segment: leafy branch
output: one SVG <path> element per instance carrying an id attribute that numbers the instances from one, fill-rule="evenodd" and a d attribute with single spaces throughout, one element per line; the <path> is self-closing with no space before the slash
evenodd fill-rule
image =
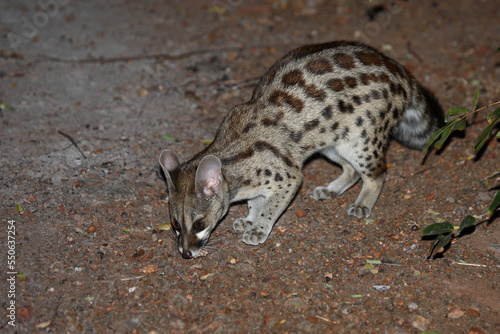
<path id="1" fill-rule="evenodd" d="M 431 135 L 424 148 L 422 154 L 424 157 L 427 153 L 429 148 L 434 144 L 434 148 L 439 148 L 444 144 L 451 134 L 453 130 L 458 130 L 463 131 L 467 127 L 466 118 L 478 112 L 491 107 L 500 103 L 500 101 L 497 101 L 489 105 L 476 109 L 479 96 L 479 90 L 476 90 L 472 109 L 470 110 L 464 107 L 453 108 L 449 109 L 446 115 L 446 119 L 453 116 L 458 116 Z M 500 120 L 500 107 L 493 112 L 487 115 L 487 120 L 489 124 L 483 131 L 477 140 L 474 146 L 474 152 L 476 153 L 481 149 L 495 126 Z M 500 139 L 500 130 L 496 136 Z"/>
<path id="2" fill-rule="evenodd" d="M 491 107 L 500 103 L 500 100 L 476 110 L 479 97 L 479 90 L 476 90 L 473 103 L 473 107 L 469 110 L 463 107 L 449 109 L 446 115 L 446 119 L 453 116 L 458 116 L 431 135 L 423 150 L 423 157 L 427 154 L 429 148 L 434 144 L 434 147 L 439 148 L 444 144 L 454 130 L 464 131 L 467 125 L 466 118 L 480 111 Z M 423 237 L 434 237 L 434 240 L 430 247 L 427 258 L 430 258 L 436 254 L 444 252 L 444 247 L 449 244 L 452 240 L 462 235 L 463 231 L 468 228 L 483 222 L 483 221 L 476 223 L 476 218 L 468 214 L 458 228 L 449 222 L 435 223 L 423 229 Z M 496 125 L 500 123 L 500 107 L 493 112 L 488 114 L 487 117 L 488 126 L 485 128 L 477 139 L 474 146 L 474 153 L 477 153 L 483 147 Z M 487 215 L 490 216 L 500 207 L 500 191 L 498 191 L 487 211 Z M 487 179 L 492 179 L 500 177 L 499 171 Z M 500 139 L 500 129 L 495 136 Z"/>
<path id="3" fill-rule="evenodd" d="M 448 244 L 454 239 L 462 234 L 462 231 L 474 225 L 477 219 L 469 214 L 462 222 L 460 226 L 456 227 L 447 221 L 440 223 L 436 223 L 426 227 L 423 231 L 423 237 L 429 237 L 436 236 L 429 250 L 427 258 L 431 257 L 437 253 L 441 253 L 444 251 L 444 247 Z"/>

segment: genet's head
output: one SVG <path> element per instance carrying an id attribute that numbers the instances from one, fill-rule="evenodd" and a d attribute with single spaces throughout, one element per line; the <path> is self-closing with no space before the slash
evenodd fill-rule
<path id="1" fill-rule="evenodd" d="M 173 230 L 177 237 L 179 251 L 185 259 L 189 259 L 197 256 L 208 241 L 211 233 L 228 210 L 229 204 L 228 186 L 222 174 L 222 167 L 220 159 L 213 155 L 207 155 L 200 159 L 194 159 L 184 164 L 180 164 L 177 154 L 171 150 L 163 150 L 160 155 L 159 161 L 167 180 L 170 217 Z"/>

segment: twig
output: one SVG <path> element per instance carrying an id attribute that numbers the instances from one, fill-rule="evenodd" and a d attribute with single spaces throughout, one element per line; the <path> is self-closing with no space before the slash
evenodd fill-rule
<path id="1" fill-rule="evenodd" d="M 88 159 L 87 158 L 80 148 L 78 146 L 74 139 L 69 135 L 59 130 L 58 129 L 58 133 L 65 137 L 66 138 L 73 144 L 83 157 L 84 159 Z"/>
<path id="2" fill-rule="evenodd" d="M 413 174 L 413 176 L 418 175 L 434 168 L 435 167 L 428 167 L 430 168 L 426 168 Z"/>
<path id="3" fill-rule="evenodd" d="M 261 78 L 262 77 L 257 77 L 259 78 L 255 78 L 244 80 L 245 81 L 230 80 L 223 82 L 224 86 L 225 86 L 230 89 L 235 89 L 244 87 L 249 86 L 257 85 L 259 82 Z"/>
<path id="4" fill-rule="evenodd" d="M 410 54 L 411 54 L 420 62 L 424 61 L 423 60 L 411 47 L 411 42 L 408 42 L 407 44 L 407 48 Z"/>
<path id="5" fill-rule="evenodd" d="M 327 322 L 331 322 L 331 320 L 317 315 L 314 316 L 319 319 Z"/>
<path id="6" fill-rule="evenodd" d="M 490 104 L 475 110 L 465 116 L 468 116 L 479 111 L 483 110 L 495 105 L 500 104 L 500 101 L 495 101 L 497 102 L 494 102 Z"/>
<path id="7" fill-rule="evenodd" d="M 175 271 L 178 276 L 184 281 L 186 281 L 184 277 L 176 270 L 177 271 Z"/>
<path id="8" fill-rule="evenodd" d="M 185 52 L 177 55 L 173 55 L 169 53 L 162 53 L 147 55 L 128 56 L 112 57 L 107 58 L 103 57 L 95 58 L 69 59 L 59 58 L 55 57 L 45 56 L 36 60 L 38 62 L 51 62 L 74 63 L 102 63 L 125 62 L 156 59 L 164 61 L 168 60 L 172 61 L 182 59 L 201 54 L 210 53 L 224 52 L 231 51 L 239 51 L 243 49 L 243 47 L 226 47 L 228 48 L 214 49 L 203 49 Z"/>
<path id="9" fill-rule="evenodd" d="M 121 281 L 127 281 L 139 279 L 143 278 L 147 275 L 144 275 L 140 276 L 127 278 L 123 278 L 119 280 Z"/>
<path id="10" fill-rule="evenodd" d="M 467 266 L 480 267 L 487 267 L 487 265 L 477 264 L 472 263 L 460 262 L 453 261 L 452 263 L 454 264 Z"/>
<path id="11" fill-rule="evenodd" d="M 58 299 L 57 304 L 55 308 L 54 313 L 50 322 L 50 324 L 53 324 L 55 319 L 57 315 L 58 309 L 61 303 L 62 295 L 63 294 L 60 294 Z"/>
<path id="12" fill-rule="evenodd" d="M 389 263 L 381 262 L 380 265 L 384 265 L 395 266 L 399 266 L 403 267 L 406 266 L 401 264 Z"/>

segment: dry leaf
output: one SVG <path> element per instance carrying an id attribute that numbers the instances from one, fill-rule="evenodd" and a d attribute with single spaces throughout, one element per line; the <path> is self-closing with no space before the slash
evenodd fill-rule
<path id="1" fill-rule="evenodd" d="M 205 280 L 209 278 L 210 277 L 216 275 L 213 273 L 208 273 L 208 274 L 200 276 L 200 280 L 204 281 Z"/>
<path id="2" fill-rule="evenodd" d="M 156 273 L 158 270 L 158 266 L 156 265 L 149 265 L 145 267 L 140 271 L 146 274 Z"/>
<path id="3" fill-rule="evenodd" d="M 35 327 L 38 328 L 42 329 L 48 327 L 51 323 L 51 321 L 47 321 L 36 325 Z"/>

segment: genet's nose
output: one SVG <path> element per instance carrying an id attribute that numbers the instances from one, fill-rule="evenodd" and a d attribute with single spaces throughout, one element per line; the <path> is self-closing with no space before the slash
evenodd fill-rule
<path id="1" fill-rule="evenodd" d="M 182 253 L 182 257 L 185 259 L 190 259 L 194 256 L 192 256 L 192 252 L 188 250 L 184 250 Z"/>

